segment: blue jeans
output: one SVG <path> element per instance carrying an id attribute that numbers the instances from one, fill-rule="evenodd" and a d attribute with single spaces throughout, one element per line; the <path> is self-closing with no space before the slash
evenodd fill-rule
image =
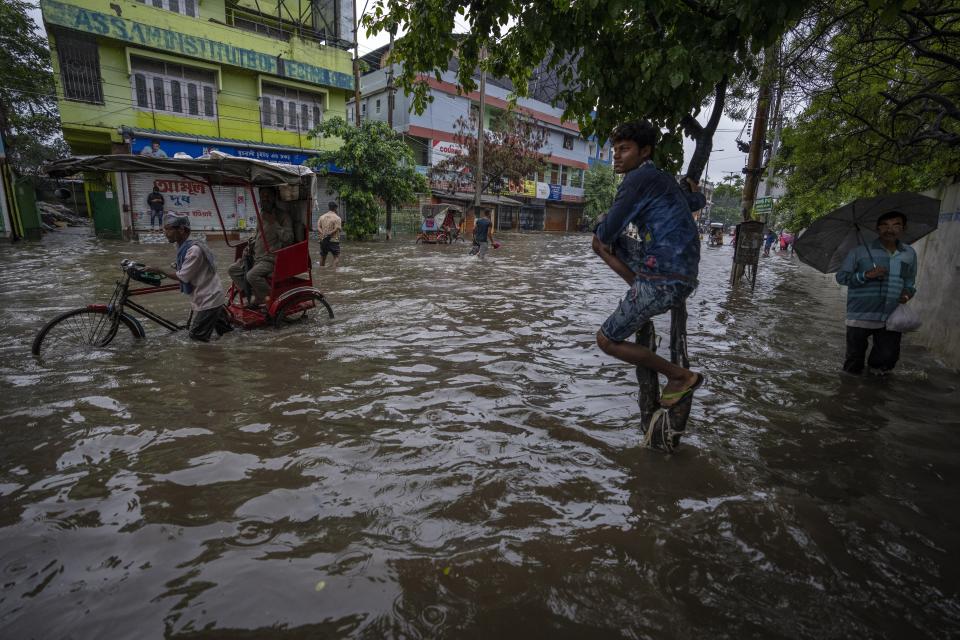
<path id="1" fill-rule="evenodd" d="M 150 223 L 152 228 L 155 223 L 162 228 L 163 224 L 163 217 L 164 213 L 163 210 L 159 210 L 151 209 L 150 218 Z"/>
<path id="2" fill-rule="evenodd" d="M 649 320 L 658 315 L 665 313 L 683 302 L 694 290 L 694 285 L 688 282 L 679 280 L 649 280 L 641 277 L 637 277 L 625 296 L 620 302 L 617 308 L 602 325 L 601 332 L 609 339 L 615 342 L 623 342 L 632 336 Z"/>

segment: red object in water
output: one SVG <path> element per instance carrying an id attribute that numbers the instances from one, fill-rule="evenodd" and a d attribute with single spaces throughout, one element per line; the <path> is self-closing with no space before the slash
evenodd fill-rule
<path id="1" fill-rule="evenodd" d="M 493 243 L 493 248 L 495 249 L 499 249 L 501 245 L 498 241 L 494 240 Z"/>

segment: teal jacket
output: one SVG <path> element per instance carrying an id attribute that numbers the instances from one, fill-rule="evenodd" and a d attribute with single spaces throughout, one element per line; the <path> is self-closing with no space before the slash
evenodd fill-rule
<path id="1" fill-rule="evenodd" d="M 892 255 L 884 248 L 878 238 L 869 244 L 869 251 L 862 243 L 849 252 L 836 276 L 837 283 L 848 286 L 847 301 L 847 319 L 877 322 L 884 322 L 897 306 L 900 295 L 905 288 L 912 295 L 916 293 L 915 284 L 917 269 L 917 256 L 913 248 L 898 241 L 897 249 Z M 871 270 L 874 265 L 887 268 L 888 272 L 883 279 L 867 279 L 863 273 Z"/>

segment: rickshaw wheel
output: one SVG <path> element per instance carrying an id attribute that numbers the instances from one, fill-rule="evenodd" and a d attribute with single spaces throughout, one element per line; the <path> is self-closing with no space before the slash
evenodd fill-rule
<path id="1" fill-rule="evenodd" d="M 317 320 L 323 319 L 323 314 L 326 313 L 327 318 L 332 319 L 334 314 L 329 304 L 322 295 L 314 293 L 296 296 L 282 303 L 273 319 L 275 327 L 280 327 L 300 321 L 307 317 L 309 309 L 317 309 Z M 304 308 L 303 304 L 310 301 L 315 304 L 311 307 Z"/>
<path id="2" fill-rule="evenodd" d="M 117 336 L 121 322 L 128 329 L 133 339 L 137 339 L 143 336 L 141 328 L 131 319 L 124 314 L 111 319 L 106 308 L 91 308 L 85 307 L 63 313 L 46 324 L 37 335 L 32 345 L 32 353 L 36 356 L 44 356 L 56 351 L 80 347 L 103 348 Z"/>

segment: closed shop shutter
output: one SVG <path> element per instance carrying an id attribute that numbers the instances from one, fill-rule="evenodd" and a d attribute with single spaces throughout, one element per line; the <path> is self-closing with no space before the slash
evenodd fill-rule
<path id="1" fill-rule="evenodd" d="M 566 231 L 567 213 L 566 207 L 559 207 L 547 206 L 544 226 L 544 231 Z"/>
<path id="2" fill-rule="evenodd" d="M 519 226 L 520 230 L 533 231 L 542 231 L 544 228 L 544 219 L 545 215 L 543 206 L 525 206 L 521 208 Z"/>
<path id="3" fill-rule="evenodd" d="M 219 231 L 221 226 L 209 187 L 203 183 L 187 180 L 177 175 L 144 173 L 140 174 L 128 174 L 131 205 L 131 218 L 135 230 L 150 230 L 150 210 L 146 200 L 155 185 L 164 198 L 164 211 L 190 218 L 192 230 L 209 231 Z M 249 205 L 250 191 L 243 187 L 214 185 L 213 189 L 224 225 L 228 231 L 256 228 L 256 216 L 253 207 Z"/>

